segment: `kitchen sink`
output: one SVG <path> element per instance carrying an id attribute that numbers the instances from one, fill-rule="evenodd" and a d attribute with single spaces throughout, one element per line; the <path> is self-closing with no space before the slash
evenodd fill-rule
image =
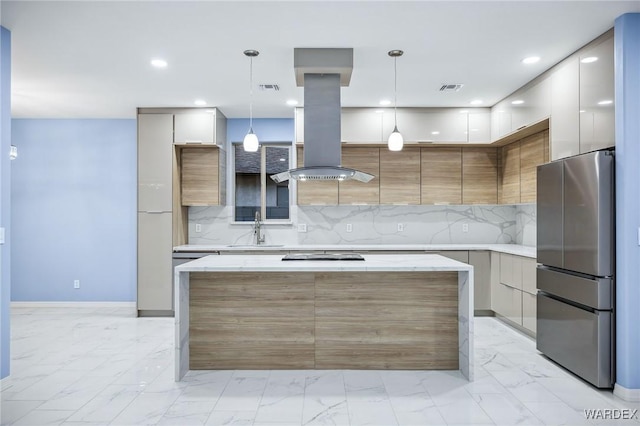
<path id="1" fill-rule="evenodd" d="M 252 244 L 231 244 L 226 246 L 226 247 L 235 248 L 258 248 L 262 247 L 265 248 L 280 247 L 284 247 L 283 243 L 279 245 L 271 244 L 262 244 L 258 245 Z"/>

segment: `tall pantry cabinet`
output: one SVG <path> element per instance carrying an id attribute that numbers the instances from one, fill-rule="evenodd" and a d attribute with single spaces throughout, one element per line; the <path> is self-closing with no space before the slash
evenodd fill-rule
<path id="1" fill-rule="evenodd" d="M 187 207 L 181 200 L 182 180 L 191 178 L 182 176 L 181 169 L 182 153 L 184 147 L 201 147 L 203 155 L 215 150 L 216 158 L 224 159 L 224 155 L 217 155 L 220 148 L 224 149 L 226 138 L 226 117 L 216 109 L 138 108 L 138 218 L 137 241 L 137 308 L 139 316 L 173 316 L 173 277 L 172 258 L 173 246 L 186 243 L 186 228 L 188 220 Z M 219 197 L 214 204 L 224 204 L 224 199 Z M 223 186 L 223 181 L 212 184 Z M 218 168 L 218 163 L 211 166 Z"/>

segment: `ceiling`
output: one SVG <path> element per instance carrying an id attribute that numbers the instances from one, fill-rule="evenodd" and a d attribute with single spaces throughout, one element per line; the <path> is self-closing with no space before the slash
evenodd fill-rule
<path id="1" fill-rule="evenodd" d="M 218 106 L 229 117 L 248 117 L 249 93 L 249 59 L 242 54 L 245 49 L 259 49 L 260 55 L 254 59 L 254 84 L 279 84 L 279 92 L 254 90 L 254 117 L 293 117 L 293 109 L 284 102 L 295 98 L 303 106 L 303 88 L 296 88 L 293 65 L 294 47 L 350 47 L 354 49 L 354 68 L 350 86 L 342 89 L 342 106 L 378 106 L 381 99 L 393 99 L 393 60 L 386 53 L 393 48 L 406 51 L 398 60 L 398 107 L 467 107 L 474 98 L 484 100 L 483 107 L 492 105 L 613 26 L 615 17 L 627 12 L 640 12 L 640 1 L 255 1 L 1 1 L 1 23 L 12 32 L 12 115 L 17 118 L 133 118 L 137 107 L 192 107 L 196 99 L 206 100 L 208 106 Z M 457 92 L 439 92 L 444 83 L 463 83 L 463 88 Z M 151 58 L 164 58 L 169 64 L 164 70 L 151 67 Z M 523 65 L 520 60 L 533 54 L 543 58 L 535 65 Z"/>

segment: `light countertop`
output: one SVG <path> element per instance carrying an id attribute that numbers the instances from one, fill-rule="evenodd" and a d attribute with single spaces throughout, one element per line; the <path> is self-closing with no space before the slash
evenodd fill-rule
<path id="1" fill-rule="evenodd" d="M 291 244 L 277 245 L 263 245 L 259 246 L 251 245 L 234 246 L 224 245 L 183 245 L 174 247 L 174 252 L 236 252 L 259 251 L 285 251 L 289 252 L 322 251 L 343 251 L 345 252 L 354 251 L 362 253 L 380 251 L 437 251 L 460 250 L 470 251 L 477 250 L 486 250 L 532 258 L 536 259 L 536 247 L 511 244 L 482 244 L 471 243 L 467 244 L 412 244 L 350 245 L 346 244 L 338 245 L 295 245 Z"/>
<path id="2" fill-rule="evenodd" d="M 404 254 L 400 255 L 386 254 L 364 254 L 365 261 L 318 260 L 282 261 L 283 255 L 274 255 L 252 256 L 238 255 L 220 256 L 214 255 L 201 258 L 176 267 L 176 273 L 187 272 L 265 272 L 273 271 L 282 272 L 333 271 L 358 271 L 362 272 L 373 271 L 473 271 L 473 266 L 434 254 Z"/>

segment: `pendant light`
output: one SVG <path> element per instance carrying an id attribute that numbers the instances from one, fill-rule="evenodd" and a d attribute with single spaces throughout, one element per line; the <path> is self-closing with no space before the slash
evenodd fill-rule
<path id="1" fill-rule="evenodd" d="M 252 125 L 252 98 L 253 94 L 252 71 L 252 64 L 253 58 L 258 56 L 259 52 L 255 50 L 244 50 L 244 55 L 250 58 L 250 124 L 250 128 L 243 141 L 243 147 L 245 151 L 250 152 L 257 152 L 259 147 L 259 141 L 253 130 Z"/>
<path id="2" fill-rule="evenodd" d="M 390 151 L 398 151 L 402 150 L 404 141 L 402 134 L 398 131 L 397 124 L 397 58 L 403 55 L 404 52 L 401 50 L 392 50 L 388 52 L 389 56 L 394 58 L 394 130 L 390 135 L 388 139 L 388 147 Z"/>

